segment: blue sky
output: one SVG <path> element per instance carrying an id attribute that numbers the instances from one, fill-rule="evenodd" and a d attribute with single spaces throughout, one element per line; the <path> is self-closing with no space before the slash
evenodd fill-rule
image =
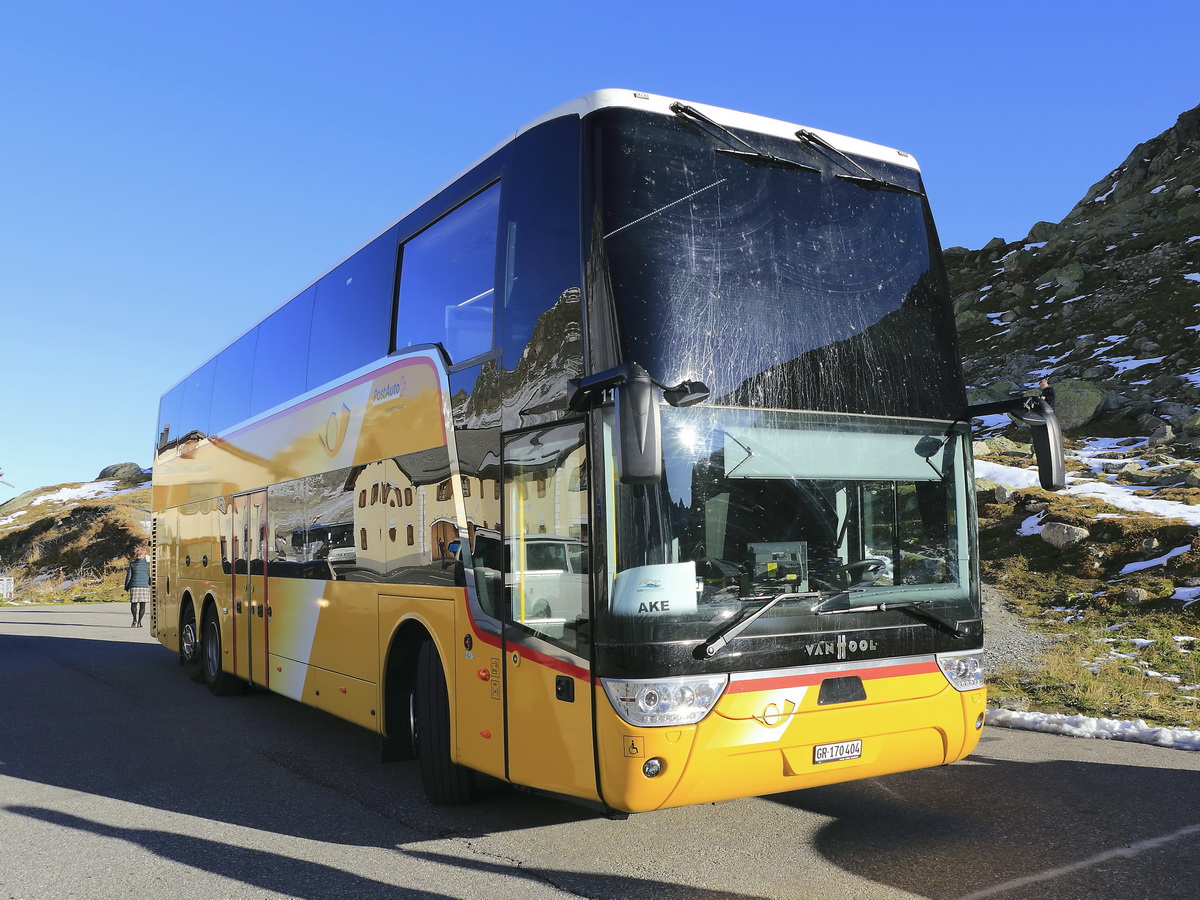
<path id="1" fill-rule="evenodd" d="M 995 235 L 1017 240 L 1039 219 L 1057 220 L 1135 146 L 1172 125 L 1179 113 L 1200 103 L 1200 8 L 1193 0 L 1123 3 L 808 2 L 804 0 L 568 3 L 365 0 L 0 0 L 0 467 L 15 489 L 0 485 L 0 501 L 38 486 L 91 479 L 111 462 L 149 463 L 159 395 L 198 364 L 376 234 L 523 123 L 567 100 L 602 87 L 631 88 L 763 114 L 903 148 L 920 160 L 944 245 L 980 246 Z"/>

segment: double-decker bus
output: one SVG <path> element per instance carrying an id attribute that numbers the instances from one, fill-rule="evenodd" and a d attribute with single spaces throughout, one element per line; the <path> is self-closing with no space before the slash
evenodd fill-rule
<path id="1" fill-rule="evenodd" d="M 162 398 L 153 483 L 153 631 L 193 677 L 221 695 L 255 684 L 379 732 L 385 759 L 418 757 L 425 792 L 435 804 L 469 801 L 481 775 L 592 804 L 612 815 L 798 789 L 953 762 L 976 746 L 984 718 L 983 651 L 969 421 L 939 246 L 916 162 L 903 152 L 762 117 L 630 91 L 598 91 L 539 117 L 185 378 Z M 1052 411 L 1029 400 L 1015 413 L 1035 427 L 1046 485 L 1062 480 Z"/>

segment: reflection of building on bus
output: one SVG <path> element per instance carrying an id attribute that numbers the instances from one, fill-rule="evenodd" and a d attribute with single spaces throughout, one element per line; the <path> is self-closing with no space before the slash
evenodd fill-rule
<path id="1" fill-rule="evenodd" d="M 379 732 L 386 759 L 418 756 L 426 795 L 438 804 L 470 800 L 478 773 L 579 800 L 615 814 L 792 790 L 954 762 L 975 748 L 984 719 L 983 644 L 969 417 L 939 245 L 916 162 L 898 151 L 761 117 L 624 91 L 599 91 L 532 123 L 185 378 L 161 399 L 153 490 L 153 633 L 217 694 L 256 684 Z M 1061 446 L 1053 411 L 1024 399 L 1012 413 L 1031 427 L 1044 488 L 1062 482 Z"/>

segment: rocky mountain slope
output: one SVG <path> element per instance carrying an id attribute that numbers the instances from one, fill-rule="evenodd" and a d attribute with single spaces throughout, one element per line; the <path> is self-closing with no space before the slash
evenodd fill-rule
<path id="1" fill-rule="evenodd" d="M 25 493 L 0 505 L 0 573 L 14 577 L 17 596 L 28 601 L 125 599 L 121 585 L 125 564 L 137 545 L 149 541 L 150 501 L 149 475 L 136 465 L 127 463 L 106 468 L 95 481 L 47 487 Z"/>
<path id="2" fill-rule="evenodd" d="M 1182 114 L 1172 128 L 1133 149 L 1127 159 L 1097 182 L 1060 223 L 1038 222 L 1021 240 L 994 239 L 981 249 L 948 248 L 946 256 L 966 373 L 977 403 L 1048 378 L 1057 385 L 1059 417 L 1068 433 L 1144 434 L 1185 454 L 1200 451 L 1200 281 L 1200 106 Z"/>

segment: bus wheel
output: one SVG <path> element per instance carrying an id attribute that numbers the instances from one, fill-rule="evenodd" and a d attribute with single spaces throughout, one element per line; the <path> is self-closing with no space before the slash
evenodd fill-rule
<path id="1" fill-rule="evenodd" d="M 205 613 L 201 653 L 203 660 L 203 678 L 212 693 L 219 696 L 236 693 L 242 688 L 243 682 L 222 670 L 222 650 L 220 628 L 216 615 L 211 609 Z"/>
<path id="2" fill-rule="evenodd" d="M 445 676 L 437 653 L 431 641 L 425 641 L 420 647 L 417 670 L 417 687 L 414 698 L 416 739 L 424 791 L 431 804 L 446 805 L 467 803 L 474 799 L 475 777 L 471 770 L 452 762 L 450 750 L 450 717 L 449 700 Z"/>
<path id="3" fill-rule="evenodd" d="M 410 685 L 389 685 L 386 700 L 386 713 L 387 733 L 381 749 L 381 762 L 387 763 L 399 760 L 415 760 L 419 755 L 416 740 L 415 711 L 415 692 Z"/>
<path id="4" fill-rule="evenodd" d="M 204 672 L 198 627 L 194 607 L 188 602 L 183 615 L 181 631 L 180 654 L 181 662 L 190 678 L 198 683 L 204 680 Z"/>

